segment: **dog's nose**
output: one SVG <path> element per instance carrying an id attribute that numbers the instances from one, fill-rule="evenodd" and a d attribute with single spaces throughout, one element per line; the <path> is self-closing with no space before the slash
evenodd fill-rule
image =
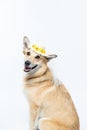
<path id="1" fill-rule="evenodd" d="M 25 60 L 25 66 L 29 66 L 31 63 L 31 62 L 27 60 L 26 62 Z"/>

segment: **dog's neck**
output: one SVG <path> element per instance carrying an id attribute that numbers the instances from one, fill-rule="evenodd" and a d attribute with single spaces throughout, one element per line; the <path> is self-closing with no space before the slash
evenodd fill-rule
<path id="1" fill-rule="evenodd" d="M 37 87 L 44 86 L 45 86 L 45 82 L 46 84 L 46 85 L 50 86 L 53 85 L 53 77 L 51 72 L 49 68 L 47 68 L 47 70 L 41 75 L 37 77 L 31 77 L 27 75 L 25 75 L 24 80 L 24 86 L 27 87 L 36 87 L 39 86 Z"/>

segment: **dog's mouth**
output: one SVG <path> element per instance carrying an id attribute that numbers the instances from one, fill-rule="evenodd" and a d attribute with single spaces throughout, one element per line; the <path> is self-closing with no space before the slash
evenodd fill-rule
<path id="1" fill-rule="evenodd" d="M 30 71 L 35 69 L 39 66 L 37 65 L 32 66 L 34 67 L 26 66 L 24 68 L 24 72 L 30 72 Z"/>

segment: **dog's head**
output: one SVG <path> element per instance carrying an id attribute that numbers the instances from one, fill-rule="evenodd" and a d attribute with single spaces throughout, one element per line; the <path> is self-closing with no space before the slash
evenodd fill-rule
<path id="1" fill-rule="evenodd" d="M 57 57 L 58 56 L 54 54 L 50 55 L 44 55 L 41 53 L 40 53 L 31 47 L 29 39 L 26 37 L 24 37 L 23 40 L 24 48 L 23 46 L 24 60 L 24 72 L 25 72 L 30 76 L 34 75 L 32 76 L 36 77 L 34 76 L 39 76 L 43 74 L 47 69 L 47 62 L 51 60 L 52 59 Z M 43 51 L 45 51 L 44 49 Z"/>

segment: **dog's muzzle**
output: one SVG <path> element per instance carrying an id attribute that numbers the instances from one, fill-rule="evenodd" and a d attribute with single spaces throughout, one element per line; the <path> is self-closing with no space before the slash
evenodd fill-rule
<path id="1" fill-rule="evenodd" d="M 30 72 L 30 71 L 35 69 L 38 65 L 36 63 L 35 65 L 33 64 L 28 60 L 26 62 L 25 60 L 24 67 L 24 71 L 26 72 Z"/>

